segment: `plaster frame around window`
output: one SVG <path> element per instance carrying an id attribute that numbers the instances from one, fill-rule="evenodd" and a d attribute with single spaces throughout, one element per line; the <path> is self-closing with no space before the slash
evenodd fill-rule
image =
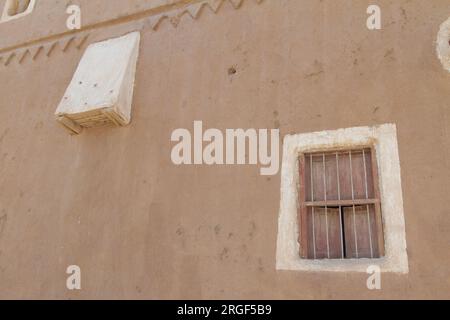
<path id="1" fill-rule="evenodd" d="M 25 16 L 30 14 L 34 9 L 36 2 L 36 0 L 30 0 L 30 2 L 26 10 L 20 13 L 10 16 L 8 12 L 10 7 L 12 6 L 14 0 L 7 0 L 4 5 L 2 15 L 0 19 L 0 23 L 2 23 L 21 18 Z"/>
<path id="2" fill-rule="evenodd" d="M 445 70 L 449 71 L 450 73 L 450 19 L 449 17 L 446 21 L 441 24 L 440 29 L 438 33 L 436 44 L 437 44 L 437 53 L 440 60 Z"/>
<path id="3" fill-rule="evenodd" d="M 395 124 L 385 124 L 380 126 L 370 127 L 358 127 L 328 131 L 292 135 L 288 135 L 284 138 L 283 149 L 283 157 L 281 177 L 281 195 L 279 216 L 276 264 L 277 270 L 306 271 L 351 272 L 366 272 L 368 267 L 372 265 L 378 265 L 382 272 L 409 273 L 407 256 L 400 166 L 397 137 L 397 132 Z M 374 146 L 376 153 L 378 171 L 385 245 L 385 256 L 378 259 L 312 260 L 300 258 L 298 214 L 299 199 L 298 195 L 299 181 L 298 159 L 300 154 L 317 151 L 335 150 L 339 148 L 348 148 L 354 146 Z"/>

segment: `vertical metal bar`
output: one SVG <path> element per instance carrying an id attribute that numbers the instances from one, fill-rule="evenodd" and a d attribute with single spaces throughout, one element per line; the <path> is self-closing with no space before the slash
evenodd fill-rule
<path id="1" fill-rule="evenodd" d="M 366 199 L 368 199 L 368 186 L 367 175 L 367 171 L 365 157 L 365 151 L 364 149 L 362 150 L 363 158 L 364 169 L 365 177 L 365 191 Z"/>
<path id="2" fill-rule="evenodd" d="M 315 208 L 316 207 L 312 206 L 312 220 L 313 240 L 313 249 L 314 259 L 316 259 L 316 248 L 315 229 Z M 311 153 L 310 156 L 310 166 L 311 186 L 311 201 L 314 202 L 314 195 L 313 168 L 313 157 Z"/>
<path id="3" fill-rule="evenodd" d="M 367 216 L 369 235 L 369 240 L 370 246 L 371 258 L 373 258 L 374 257 L 373 252 L 372 233 L 371 230 L 371 226 L 369 205 L 366 205 L 367 212 Z M 366 199 L 368 199 L 368 185 L 367 172 L 365 155 L 365 151 L 363 148 L 363 161 L 364 165 L 365 181 L 365 187 Z"/>
<path id="4" fill-rule="evenodd" d="M 326 174 L 326 168 L 325 155 L 324 153 L 322 154 L 323 160 L 323 174 L 324 190 L 325 210 L 326 229 L 327 249 L 327 255 L 328 259 L 330 259 L 330 255 L 329 238 L 328 221 L 327 203 L 327 193 Z"/>
<path id="5" fill-rule="evenodd" d="M 353 221 L 354 237 L 355 241 L 356 257 L 357 258 L 359 257 L 358 248 L 357 234 L 356 225 L 356 219 L 355 206 L 354 204 L 352 205 L 353 209 Z M 354 200 L 354 189 L 353 178 L 352 159 L 352 153 L 353 152 L 349 151 L 350 172 L 351 178 L 351 186 L 352 196 L 352 200 Z"/>
<path id="6" fill-rule="evenodd" d="M 342 217 L 342 213 L 341 206 L 339 206 L 339 218 L 340 224 L 341 244 L 341 251 L 342 259 L 344 259 L 344 241 L 343 230 Z M 337 182 L 338 196 L 338 200 L 341 200 L 340 189 L 340 185 L 339 166 L 339 156 L 337 151 L 336 154 L 336 162 Z"/>

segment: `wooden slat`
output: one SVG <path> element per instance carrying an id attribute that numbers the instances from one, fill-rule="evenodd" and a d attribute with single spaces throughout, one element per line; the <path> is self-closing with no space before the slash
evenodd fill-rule
<path id="1" fill-rule="evenodd" d="M 362 199 L 366 198 L 366 176 L 364 165 L 364 159 L 362 153 L 352 153 L 352 167 L 354 198 L 357 199 Z M 372 174 L 368 175 L 368 182 L 372 180 L 370 178 Z"/>
<path id="2" fill-rule="evenodd" d="M 75 121 L 76 121 L 88 118 L 95 117 L 100 115 L 100 116 L 102 115 L 101 110 L 102 109 L 94 109 L 96 110 L 85 111 L 85 112 L 66 114 L 62 114 Z"/>
<path id="3" fill-rule="evenodd" d="M 312 201 L 312 196 L 311 179 L 310 160 L 310 159 L 309 155 L 302 154 L 303 159 L 304 163 L 303 168 L 303 172 L 305 184 L 305 201 Z"/>
<path id="4" fill-rule="evenodd" d="M 112 108 L 103 108 L 84 112 L 71 114 L 64 114 L 59 116 L 71 120 L 71 122 L 81 127 L 86 128 L 99 127 L 111 125 L 120 126 L 126 125 L 125 119 Z"/>
<path id="5" fill-rule="evenodd" d="M 57 117 L 58 122 L 63 125 L 63 127 L 67 129 L 72 134 L 76 135 L 81 133 L 83 129 L 83 128 L 74 122 L 70 119 L 64 116 L 59 116 L 61 117 Z"/>
<path id="6" fill-rule="evenodd" d="M 299 210 L 298 215 L 300 230 L 299 238 L 300 248 L 300 256 L 303 258 L 308 258 L 308 231 L 307 214 L 307 210 L 305 204 L 306 197 L 305 180 L 305 157 L 302 153 L 299 158 Z"/>
<path id="7" fill-rule="evenodd" d="M 119 122 L 115 119 L 114 114 L 115 113 L 110 110 L 106 109 L 107 110 L 103 110 L 103 113 L 114 125 L 119 126 L 120 126 Z"/>
<path id="8" fill-rule="evenodd" d="M 340 212 L 340 208 L 327 208 L 328 222 L 328 235 L 330 243 L 330 259 L 341 259 L 343 255 L 342 251 L 341 234 Z"/>
<path id="9" fill-rule="evenodd" d="M 375 205 L 376 232 L 379 256 L 383 257 L 385 255 L 384 236 L 382 217 L 381 208 L 380 202 Z M 377 160 L 374 147 L 371 148 L 372 169 L 374 192 L 376 198 L 380 199 L 379 183 L 378 174 L 377 164 Z"/>
<path id="10" fill-rule="evenodd" d="M 316 201 L 321 201 L 325 200 L 325 191 L 324 180 L 323 161 L 323 157 L 313 157 L 312 160 L 312 178 L 311 182 L 314 185 L 310 188 L 313 189 L 314 199 L 310 199 Z M 309 165 L 311 165 L 311 161 L 309 158 Z"/>
<path id="11" fill-rule="evenodd" d="M 329 200 L 339 200 L 338 189 L 337 169 L 337 165 L 336 154 L 334 153 L 332 154 L 325 155 L 325 165 L 326 187 L 326 199 Z"/>
<path id="12" fill-rule="evenodd" d="M 379 245 L 378 240 L 377 226 L 376 215 L 376 206 L 380 204 L 378 203 L 379 204 L 365 206 L 366 214 L 366 219 L 368 214 L 369 215 L 370 225 L 371 230 L 370 234 L 372 238 L 372 242 L 373 258 L 379 258 L 381 257 Z"/>
<path id="13" fill-rule="evenodd" d="M 372 153 L 373 153 L 371 149 L 367 149 L 366 151 L 365 149 L 365 161 L 367 176 L 367 197 L 370 198 L 376 198 L 380 199 L 379 195 L 375 196 L 374 183 L 373 172 Z"/>
<path id="14" fill-rule="evenodd" d="M 349 152 L 347 152 L 339 155 L 339 172 L 340 192 L 341 200 L 352 200 L 352 184 L 351 180 L 350 159 Z"/>
<path id="15" fill-rule="evenodd" d="M 378 247 L 376 243 L 376 236 L 373 232 L 369 232 L 369 226 L 367 216 L 367 206 L 355 206 L 353 211 L 353 206 L 343 208 L 345 231 L 346 257 L 349 258 L 373 258 L 380 257 Z M 376 223 L 374 205 L 369 206 L 369 214 L 371 223 L 370 225 L 372 231 L 375 227 Z M 355 240 L 355 225 L 356 227 L 356 243 Z M 370 237 L 372 234 L 372 240 Z"/>
<path id="16" fill-rule="evenodd" d="M 315 208 L 315 218 L 314 229 L 316 248 L 316 259 L 327 259 L 329 250 L 329 259 L 340 259 L 342 256 L 341 248 L 342 248 L 341 240 L 340 219 L 339 208 L 320 208 Z M 310 245 L 308 257 L 312 257 L 313 253 Z M 308 208 L 309 215 L 312 215 L 312 208 Z M 327 232 L 328 234 L 328 246 L 327 243 Z M 310 227 L 312 229 L 312 223 Z"/>

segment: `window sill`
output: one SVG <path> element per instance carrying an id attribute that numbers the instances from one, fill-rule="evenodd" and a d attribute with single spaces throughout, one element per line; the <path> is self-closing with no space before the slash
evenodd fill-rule
<path id="1" fill-rule="evenodd" d="M 396 272 L 396 271 L 390 260 L 386 258 L 370 259 L 365 258 L 361 259 L 330 259 L 316 260 L 302 259 L 297 256 L 290 259 L 288 263 L 281 263 L 277 264 L 277 269 L 280 270 L 303 271 L 308 272 L 361 272 L 365 273 L 368 267 L 375 265 L 380 267 L 382 272 Z M 404 273 L 400 270 L 398 270 L 399 273 Z"/>

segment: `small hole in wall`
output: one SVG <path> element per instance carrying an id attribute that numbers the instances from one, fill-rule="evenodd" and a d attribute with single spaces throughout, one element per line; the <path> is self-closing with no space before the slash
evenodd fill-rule
<path id="1" fill-rule="evenodd" d="M 11 0 L 9 3 L 8 11 L 7 11 L 9 16 L 14 16 L 24 12 L 28 9 L 31 0 Z"/>
<path id="2" fill-rule="evenodd" d="M 237 72 L 236 68 L 235 67 L 231 67 L 228 69 L 228 73 L 230 76 L 236 74 Z"/>

